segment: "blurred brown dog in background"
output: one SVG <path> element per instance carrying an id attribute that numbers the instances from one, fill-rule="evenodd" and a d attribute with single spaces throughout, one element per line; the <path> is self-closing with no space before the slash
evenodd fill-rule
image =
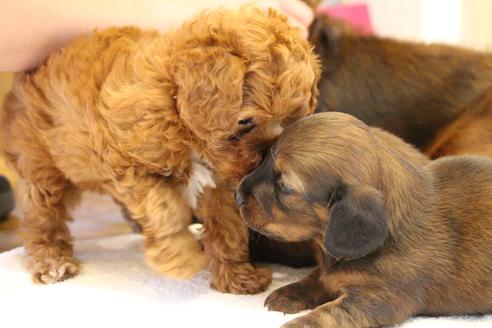
<path id="1" fill-rule="evenodd" d="M 318 251 L 319 265 L 307 278 L 277 290 L 268 297 L 265 304 L 270 310 L 292 313 L 315 308 L 312 312 L 287 323 L 285 327 L 335 327 L 346 328 L 392 326 L 418 314 L 437 315 L 483 314 L 492 311 L 492 256 L 490 250 L 492 243 L 492 158 L 476 156 L 447 157 L 430 162 L 414 148 L 388 133 L 368 126 L 350 115 L 334 112 L 311 115 L 298 121 L 286 129 L 260 166 L 243 179 L 237 191 L 236 199 L 241 208 L 241 214 L 251 228 L 270 237 L 288 241 L 312 240 Z"/>
<path id="2" fill-rule="evenodd" d="M 432 158 L 454 154 L 469 154 L 492 155 L 492 54 L 447 45 L 418 43 L 360 34 L 346 22 L 335 18 L 318 15 L 311 26 L 309 39 L 320 58 L 322 66 L 322 74 L 319 84 L 320 94 L 317 112 L 336 111 L 351 114 L 369 125 L 382 128 L 400 137 L 418 148 Z M 320 1 L 305 1 L 315 8 Z"/>

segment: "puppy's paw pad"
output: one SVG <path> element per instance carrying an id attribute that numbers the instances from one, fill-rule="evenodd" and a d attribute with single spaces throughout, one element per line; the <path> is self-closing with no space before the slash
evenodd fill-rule
<path id="1" fill-rule="evenodd" d="M 273 311 L 282 312 L 288 314 L 298 313 L 298 312 L 309 309 L 312 309 L 317 306 L 311 301 L 309 292 L 294 284 L 293 285 L 289 285 L 282 288 L 278 289 L 270 294 L 265 301 L 264 306 L 268 308 L 269 311 Z"/>
<path id="2" fill-rule="evenodd" d="M 78 274 L 80 270 L 80 263 L 75 259 L 71 257 L 67 256 L 55 258 L 48 258 L 34 262 L 31 269 L 33 277 L 33 280 L 37 283 L 45 284 L 49 284 L 59 282 L 74 276 Z"/>
<path id="3" fill-rule="evenodd" d="M 221 268 L 217 271 L 220 273 L 216 275 L 211 283 L 211 286 L 221 292 L 237 294 L 255 294 L 265 291 L 271 282 L 272 272 L 270 268 L 255 268 L 249 263 L 242 263 L 240 264 L 223 264 Z"/>

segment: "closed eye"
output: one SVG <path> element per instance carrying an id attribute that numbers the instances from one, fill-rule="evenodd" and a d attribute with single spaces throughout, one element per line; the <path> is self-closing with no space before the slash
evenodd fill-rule
<path id="1" fill-rule="evenodd" d="M 252 119 L 244 119 L 246 120 L 241 120 L 237 123 L 240 125 L 246 125 L 245 127 L 241 129 L 235 134 L 228 137 L 228 140 L 232 142 L 236 142 L 240 140 L 246 135 L 252 131 L 256 128 L 256 126 L 253 122 Z"/>
<path id="2" fill-rule="evenodd" d="M 238 123 L 240 125 L 244 125 L 253 124 L 253 118 L 247 118 L 245 119 L 239 120 Z"/>

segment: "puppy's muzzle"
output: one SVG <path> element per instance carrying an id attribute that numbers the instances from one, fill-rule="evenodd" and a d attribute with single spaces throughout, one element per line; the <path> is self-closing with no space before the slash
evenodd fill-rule
<path id="1" fill-rule="evenodd" d="M 251 181 L 251 174 L 253 173 L 250 173 L 244 177 L 239 184 L 239 185 L 235 193 L 235 200 L 237 205 L 241 207 L 251 195 L 252 184 Z"/>

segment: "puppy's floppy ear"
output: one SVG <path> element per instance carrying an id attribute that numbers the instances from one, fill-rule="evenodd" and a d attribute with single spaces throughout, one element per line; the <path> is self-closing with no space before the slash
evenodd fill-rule
<path id="1" fill-rule="evenodd" d="M 329 218 L 324 239 L 324 245 L 327 252 L 336 259 L 355 259 L 363 257 L 373 252 L 382 246 L 387 236 L 388 230 L 387 225 L 388 217 L 385 209 L 383 196 L 381 192 L 371 187 L 365 186 L 363 187 L 343 187 L 339 190 L 329 213 Z"/>
<path id="2" fill-rule="evenodd" d="M 338 53 L 340 40 L 345 35 L 355 34 L 354 29 L 346 22 L 339 19 L 327 17 L 327 16 L 320 13 L 309 27 L 309 41 L 315 46 L 315 50 L 322 60 L 334 60 Z"/>
<path id="3" fill-rule="evenodd" d="M 177 107 L 180 117 L 185 123 L 198 137 L 203 139 L 209 137 L 207 129 L 220 130 L 230 130 L 231 117 L 235 117 L 234 113 L 238 113 L 241 106 L 243 93 L 242 88 L 246 66 L 241 58 L 221 47 L 212 45 L 189 49 L 183 57 L 177 59 L 174 79 L 178 88 L 176 96 Z"/>

